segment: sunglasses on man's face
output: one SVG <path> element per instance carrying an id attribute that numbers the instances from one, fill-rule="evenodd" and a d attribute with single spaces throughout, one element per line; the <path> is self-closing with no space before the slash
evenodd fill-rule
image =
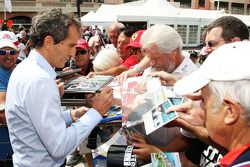
<path id="1" fill-rule="evenodd" d="M 136 54 L 138 50 L 140 52 L 141 51 L 140 48 L 130 48 L 130 52 L 133 54 Z"/>
<path id="2" fill-rule="evenodd" d="M 0 54 L 1 56 L 8 55 L 14 55 L 18 52 L 15 50 L 0 50 Z"/>
<path id="3" fill-rule="evenodd" d="M 78 50 L 77 52 L 76 50 L 76 55 L 83 55 L 87 53 L 87 50 Z"/>
<path id="4" fill-rule="evenodd" d="M 220 41 L 221 42 L 223 40 L 217 41 L 210 40 L 212 41 L 208 41 L 206 45 L 210 47 L 214 47 L 218 45 Z"/>

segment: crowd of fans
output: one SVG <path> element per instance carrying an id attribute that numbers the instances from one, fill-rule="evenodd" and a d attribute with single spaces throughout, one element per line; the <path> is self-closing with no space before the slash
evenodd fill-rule
<path id="1" fill-rule="evenodd" d="M 185 102 L 178 106 L 171 107 L 168 112 L 177 111 L 180 116 L 168 125 L 160 128 L 149 135 L 133 134 L 131 144 L 135 146 L 133 152 L 141 161 L 150 162 L 150 153 L 161 152 L 180 152 L 182 166 L 199 166 L 203 167 L 222 166 L 250 166 L 249 109 L 249 90 L 250 69 L 248 64 L 250 47 L 248 27 L 239 19 L 231 16 L 221 17 L 213 21 L 204 32 L 204 47 L 199 50 L 184 50 L 181 37 L 175 29 L 167 25 L 157 24 L 145 30 L 126 26 L 119 22 L 113 23 L 106 29 L 102 30 L 96 26 L 83 28 L 80 22 L 71 16 L 62 13 L 61 9 L 54 9 L 50 11 L 40 13 L 32 20 L 32 26 L 30 30 L 20 29 L 15 33 L 3 27 L 0 33 L 0 102 L 4 109 L 0 111 L 1 124 L 7 124 L 9 131 L 10 140 L 13 151 L 13 166 L 61 166 L 65 165 L 66 156 L 74 152 L 66 164 L 73 167 L 84 154 L 88 167 L 93 166 L 92 150 L 97 148 L 98 142 L 92 139 L 107 129 L 102 130 L 96 126 L 103 116 L 114 103 L 112 89 L 107 87 L 99 93 L 86 96 L 89 101 L 89 109 L 85 106 L 70 110 L 62 111 L 60 99 L 64 94 L 64 82 L 76 76 L 112 75 L 118 83 L 122 84 L 128 77 L 147 76 L 159 77 L 163 85 L 173 95 L 185 97 Z M 67 76 L 60 80 L 55 80 L 56 71 L 65 70 L 80 69 L 80 72 Z"/>

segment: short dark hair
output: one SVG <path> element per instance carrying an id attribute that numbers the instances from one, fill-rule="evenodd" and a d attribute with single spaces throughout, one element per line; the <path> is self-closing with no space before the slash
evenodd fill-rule
<path id="1" fill-rule="evenodd" d="M 205 31 L 206 33 L 210 31 L 214 28 L 219 27 L 221 27 L 223 31 L 222 33 L 222 37 L 226 43 L 232 42 L 231 41 L 231 39 L 235 38 L 233 37 L 238 37 L 242 40 L 249 39 L 249 32 L 247 27 L 245 23 L 241 20 L 235 17 L 231 16 L 224 16 L 219 18 L 210 24 Z"/>
<path id="2" fill-rule="evenodd" d="M 121 33 L 125 34 L 125 36 L 130 37 L 138 30 L 137 28 L 128 26 L 128 27 L 125 28 Z"/>
<path id="3" fill-rule="evenodd" d="M 68 35 L 70 26 L 75 25 L 79 31 L 80 34 L 81 32 L 81 23 L 72 15 L 63 14 L 61 9 L 57 8 L 59 9 L 52 9 L 51 11 L 47 11 L 39 13 L 39 14 L 32 19 L 32 26 L 30 30 L 30 38 L 32 42 L 34 48 L 38 47 L 38 48 L 43 46 L 44 42 L 44 38 L 49 35 L 53 37 L 54 39 L 55 44 L 56 44 L 64 40 Z"/>

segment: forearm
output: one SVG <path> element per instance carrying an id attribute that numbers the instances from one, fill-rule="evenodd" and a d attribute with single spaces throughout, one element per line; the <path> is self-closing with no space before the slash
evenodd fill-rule
<path id="1" fill-rule="evenodd" d="M 111 68 L 112 69 L 104 70 L 106 71 L 95 72 L 95 75 L 111 75 L 116 76 L 120 74 L 124 71 L 128 70 L 128 67 L 121 65 L 120 66 Z"/>
<path id="2" fill-rule="evenodd" d="M 138 64 L 142 70 L 143 71 L 150 66 L 150 59 L 146 56 L 144 56 L 144 57 Z"/>

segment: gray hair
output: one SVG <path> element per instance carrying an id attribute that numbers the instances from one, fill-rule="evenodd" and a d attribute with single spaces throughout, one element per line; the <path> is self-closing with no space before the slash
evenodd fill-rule
<path id="1" fill-rule="evenodd" d="M 250 120 L 250 101 L 249 103 L 250 97 L 250 80 L 241 80 L 237 81 L 211 81 L 209 84 L 209 89 L 211 93 L 215 95 L 215 102 L 216 100 L 215 106 L 218 108 L 222 103 L 224 97 L 226 96 L 231 98 L 240 104 L 243 108 L 245 112 L 242 114 L 242 118 Z"/>
<path id="2" fill-rule="evenodd" d="M 82 30 L 82 26 L 80 22 L 72 15 L 63 14 L 61 9 L 52 9 L 51 11 L 47 11 L 39 13 L 39 14 L 32 19 L 32 26 L 30 30 L 30 38 L 34 47 L 37 48 L 42 47 L 44 43 L 44 38 L 49 35 L 53 37 L 55 44 L 57 44 L 65 39 L 68 35 L 70 26 L 75 25 L 79 31 L 80 34 Z"/>
<path id="3" fill-rule="evenodd" d="M 177 31 L 173 28 L 169 26 L 161 24 L 157 24 L 149 28 L 143 33 L 140 41 L 142 45 L 143 48 L 147 48 L 148 47 L 152 44 L 156 44 L 160 50 L 161 51 L 164 53 L 171 53 L 173 50 L 178 48 L 180 52 L 181 52 L 183 44 L 182 40 L 180 36 Z"/>

